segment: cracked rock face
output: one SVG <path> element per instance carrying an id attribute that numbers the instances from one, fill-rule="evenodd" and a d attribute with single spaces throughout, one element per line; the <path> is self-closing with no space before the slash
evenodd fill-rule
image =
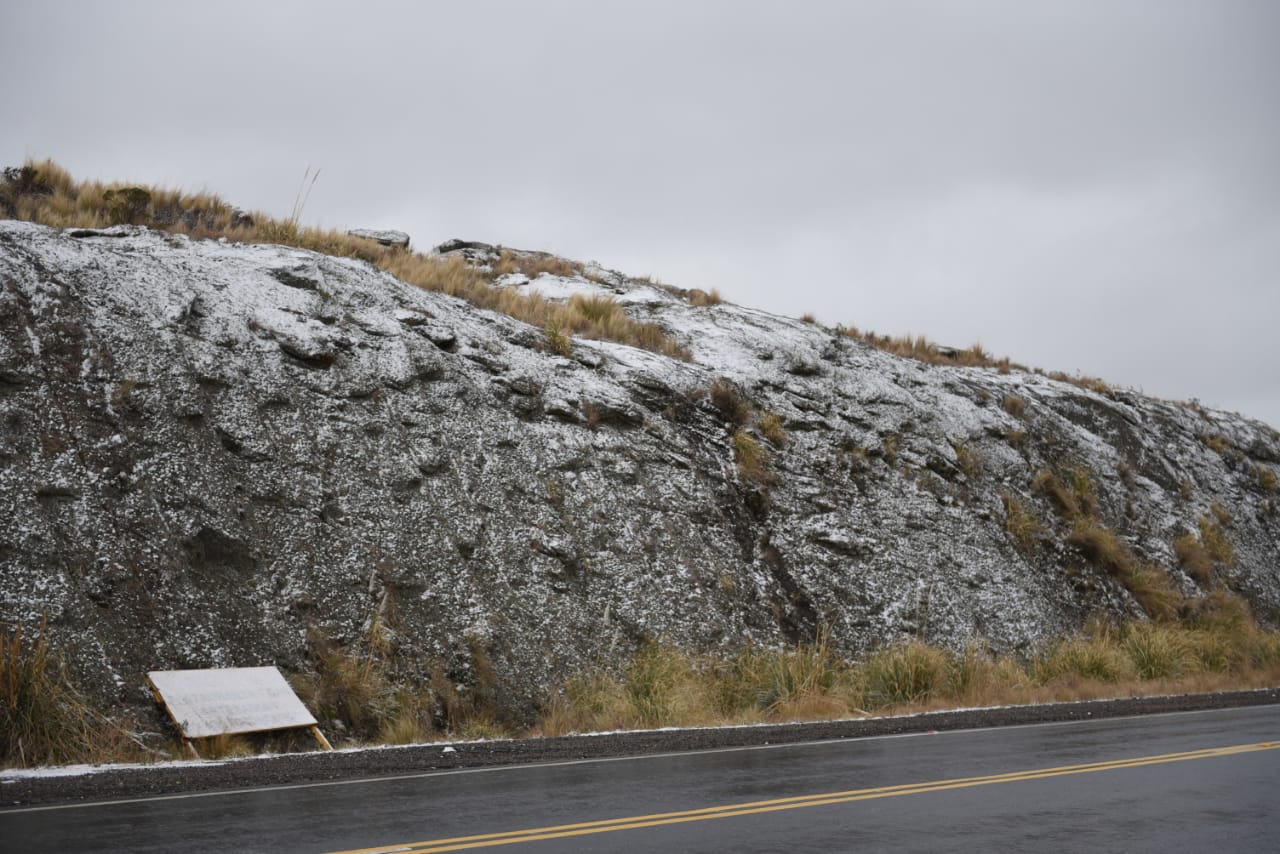
<path id="1" fill-rule="evenodd" d="M 105 700 L 147 703 L 141 675 L 149 669 L 305 663 L 308 627 L 344 643 L 363 637 L 376 620 L 402 660 L 427 672 L 437 660 L 464 683 L 477 648 L 488 653 L 513 715 L 523 715 L 568 672 L 619 661 L 644 638 L 665 638 L 691 650 L 803 641 L 821 627 L 850 655 L 910 635 L 956 646 L 981 637 L 998 649 L 1029 650 L 1039 641 L 1077 629 L 1093 613 L 1141 617 L 1141 608 L 1120 583 L 1065 543 L 1071 525 L 1032 484 L 1041 470 L 1086 472 L 1100 524 L 1116 532 L 1141 560 L 1163 566 L 1188 599 L 1205 589 L 1177 565 L 1171 542 L 1212 515 L 1235 549 L 1214 580 L 1246 596 L 1264 622 L 1280 613 L 1280 526 L 1274 480 L 1280 471 L 1280 435 L 1258 421 L 1122 392 L 1105 395 L 1033 374 L 926 365 L 889 355 L 821 327 L 732 305 L 692 306 L 667 290 L 594 268 L 590 277 L 508 276 L 497 284 L 564 300 L 578 292 L 615 298 L 633 319 L 656 322 L 693 352 L 688 363 L 614 343 L 574 340 L 571 358 L 551 354 L 540 329 L 401 282 L 360 262 L 278 247 L 195 241 L 133 227 L 61 232 L 24 222 L 0 222 L 0 623 L 48 623 L 84 681 Z M 1008 531 L 1003 493 L 1019 500 L 1042 522 L 1037 539 L 1020 545 Z M 764 454 L 761 472 L 735 461 L 737 420 Z M 759 429 L 766 412 L 778 415 L 786 438 Z M 484 246 L 441 246 L 484 260 Z"/>

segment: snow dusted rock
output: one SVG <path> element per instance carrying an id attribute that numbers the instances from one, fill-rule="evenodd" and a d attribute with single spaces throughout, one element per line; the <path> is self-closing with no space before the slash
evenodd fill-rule
<path id="1" fill-rule="evenodd" d="M 657 323 L 691 349 L 690 363 L 610 342 L 575 340 L 573 359 L 545 353 L 541 329 L 403 283 L 361 262 L 279 247 L 181 239 L 135 227 L 66 233 L 26 223 L 0 222 L 0 622 L 31 624 L 47 613 L 56 639 L 74 652 L 78 674 L 104 698 L 149 704 L 141 676 L 148 669 L 303 663 L 309 626 L 342 643 L 364 636 L 376 618 L 402 660 L 425 670 L 440 660 L 453 681 L 468 683 L 474 650 L 485 649 L 503 686 L 508 715 L 519 718 L 567 672 L 620 660 L 643 638 L 663 637 L 691 649 L 804 640 L 823 624 L 849 654 L 911 634 L 957 645 L 981 636 L 1000 649 L 1021 649 L 1080 626 L 1093 612 L 1140 616 L 1141 608 L 1120 584 L 1065 543 L 1070 526 L 1031 485 L 1040 470 L 1087 470 L 1103 523 L 1145 560 L 1165 566 L 1187 597 L 1201 588 L 1177 567 L 1170 543 L 1218 508 L 1236 556 L 1220 577 L 1273 623 L 1280 607 L 1280 534 L 1275 491 L 1280 435 L 1258 421 L 1122 392 L 1107 396 L 1033 374 L 925 365 L 889 355 L 825 328 L 733 305 L 695 306 L 656 286 L 597 269 L 591 278 L 544 275 L 508 286 L 560 299 L 598 287 L 636 319 Z M 768 477 L 751 477 L 734 463 L 734 416 L 756 426 L 764 412 L 777 414 L 789 435 L 778 444 L 763 437 Z M 1002 493 L 1023 502 L 1043 523 L 1038 541 L 1021 548 L 1007 531 Z M 461 241 L 452 251 L 493 254 Z"/>
<path id="2" fill-rule="evenodd" d="M 352 236 L 373 240 L 385 246 L 408 248 L 410 241 L 410 236 L 402 231 L 393 230 L 351 229 L 347 233 Z"/>

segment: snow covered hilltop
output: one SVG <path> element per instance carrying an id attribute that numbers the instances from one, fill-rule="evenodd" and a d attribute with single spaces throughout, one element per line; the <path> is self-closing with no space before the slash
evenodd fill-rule
<path id="1" fill-rule="evenodd" d="M 32 625 L 42 617 L 100 697 L 145 703 L 145 669 L 307 663 L 308 629 L 340 644 L 375 634 L 391 655 L 426 674 L 437 661 L 455 683 L 473 684 L 481 654 L 512 716 L 526 715 L 564 674 L 621 659 L 645 638 L 664 638 L 690 650 L 803 641 L 825 626 L 835 646 L 851 654 L 910 635 L 957 646 L 977 637 L 1015 651 L 1079 628 L 1091 615 L 1166 616 L 1212 605 L 1211 589 L 1244 595 L 1264 624 L 1280 620 L 1280 434 L 1256 420 L 1120 391 L 1095 391 L 1027 372 L 931 365 L 889 354 L 826 327 L 703 299 L 594 267 L 498 277 L 495 285 L 653 324 L 684 348 L 688 358 L 575 337 L 408 285 L 366 263 L 289 248 L 200 240 L 134 226 L 62 230 L 6 220 L 0 235 L 0 622 Z M 456 243 L 441 248 L 490 269 L 501 259 L 490 246 Z"/>

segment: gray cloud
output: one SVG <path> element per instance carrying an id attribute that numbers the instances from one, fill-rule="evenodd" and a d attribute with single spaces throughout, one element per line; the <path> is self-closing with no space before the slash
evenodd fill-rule
<path id="1" fill-rule="evenodd" d="M 919 332 L 951 344 L 975 341 L 1025 363 L 1094 374 L 1166 397 L 1195 398 L 1280 423 L 1280 346 L 1272 328 L 1280 310 L 1280 92 L 1280 7 L 1268 2 L 990 2 L 385 4 L 265 3 L 199 7 L 168 3 L 21 3 L 0 11 L 7 44 L 0 71 L 11 82 L 0 102 L 0 158 L 54 157 L 78 175 L 210 188 L 241 205 L 287 214 L 306 165 L 323 168 L 304 218 L 328 225 L 394 226 L 409 230 L 421 246 L 455 235 L 557 251 L 690 286 L 715 287 L 737 302 L 890 332 Z"/>

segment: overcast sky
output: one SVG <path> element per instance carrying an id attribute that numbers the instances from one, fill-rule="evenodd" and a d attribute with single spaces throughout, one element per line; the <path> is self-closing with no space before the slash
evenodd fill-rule
<path id="1" fill-rule="evenodd" d="M 727 2 L 289 3 L 75 2 L 0 0 L 0 163 L 52 156 L 76 176 L 212 190 L 242 207 L 288 216 L 307 166 L 321 170 L 302 217 L 311 225 L 402 228 L 423 250 L 451 236 L 555 252 L 686 287 L 717 288 L 732 302 L 893 334 L 920 333 L 947 345 L 974 343 L 1032 366 L 1094 375 L 1162 397 L 1192 399 L 1280 423 L 1280 2 L 1227 0 L 769 3 Z"/>

